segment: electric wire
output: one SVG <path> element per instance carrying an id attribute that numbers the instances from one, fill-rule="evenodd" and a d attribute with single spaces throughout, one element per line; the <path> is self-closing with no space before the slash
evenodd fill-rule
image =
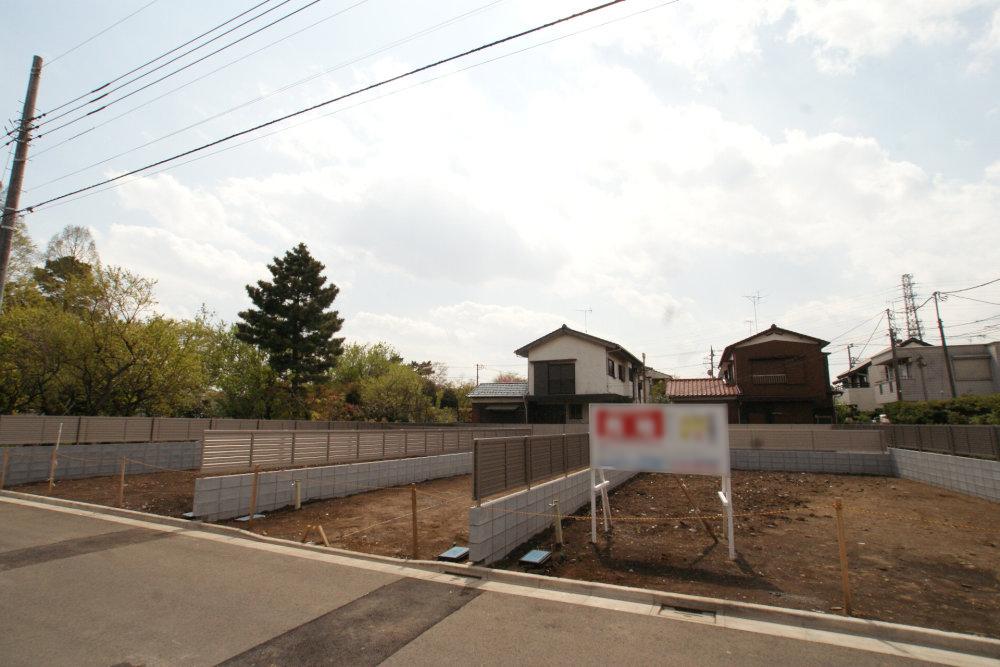
<path id="1" fill-rule="evenodd" d="M 1000 278 L 998 278 L 970 287 L 969 287 L 956 290 L 944 291 L 938 293 L 942 294 L 946 294 L 951 295 L 980 288 L 994 283 L 1000 282 Z"/>
<path id="2" fill-rule="evenodd" d="M 859 360 L 864 358 L 864 354 L 867 348 L 875 334 L 879 329 L 886 314 L 883 312 L 880 317 L 873 330 L 858 356 Z"/>
<path id="3" fill-rule="evenodd" d="M 39 138 L 60 130 L 104 110 L 117 103 L 143 91 L 224 51 L 323 1 L 324 0 L 312 0 L 306 4 L 188 63 L 162 76 L 112 100 L 95 109 L 38 134 Z M 158 66 L 139 76 L 108 91 L 91 101 L 40 123 L 39 127 L 72 113 L 100 100 L 114 92 L 135 82 L 188 54 L 242 26 L 292 0 L 283 0 L 281 3 L 207 42 Z M 370 0 L 359 0 L 353 7 L 369 1 Z"/>
<path id="4" fill-rule="evenodd" d="M 522 31 L 438 60 L 376 82 L 245 129 L 196 147 L 107 179 L 77 189 L 24 208 L 21 212 L 32 212 L 36 209 L 123 179 L 130 176 L 155 168 L 262 129 L 302 115 L 431 69 L 550 28 L 625 2 L 627 0 L 610 0 L 605 2 Z M 672 0 L 671 4 L 680 0 Z"/>
<path id="5" fill-rule="evenodd" d="M 394 40 L 364 54 L 330 67 L 318 73 L 302 78 L 269 92 L 248 100 L 162 136 L 24 190 L 28 192 L 47 186 L 155 144 L 221 117 L 252 105 L 303 84 L 360 62 L 375 55 L 380 54 L 446 27 L 508 0 L 493 0 L 485 4 L 401 38 Z M 350 10 L 357 5 L 352 5 L 285 36 L 203 75 L 127 111 L 92 128 L 36 153 L 36 157 L 90 131 L 106 124 L 213 74 L 221 70 Z"/>
<path id="6" fill-rule="evenodd" d="M 55 116 L 47 117 L 52 113 L 84 98 L 97 93 L 175 52 L 193 43 L 268 3 L 273 0 L 263 0 L 256 5 L 170 50 L 165 52 L 98 86 L 91 90 L 33 117 L 33 121 L 48 117 L 45 121 L 38 123 L 37 128 L 45 125 L 96 102 L 106 97 L 112 93 L 137 81 L 202 48 L 291 1 L 285 0 L 236 26 L 182 53 L 150 70 L 103 93 L 99 96 L 74 108 Z"/>
<path id="7" fill-rule="evenodd" d="M 965 300 L 984 304 L 989 305 L 1000 306 L 1000 303 L 964 296 L 954 293 L 947 293 L 951 296 L 961 299 Z"/>
<path id="8" fill-rule="evenodd" d="M 152 0 L 143 6 L 115 22 L 86 39 L 75 46 L 52 58 L 45 63 L 42 67 L 49 67 L 59 60 L 82 47 L 143 11 L 160 0 Z"/>

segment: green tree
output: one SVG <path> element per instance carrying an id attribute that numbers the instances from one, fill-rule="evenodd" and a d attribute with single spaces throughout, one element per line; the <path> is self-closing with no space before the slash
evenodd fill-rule
<path id="1" fill-rule="evenodd" d="M 342 352 L 343 338 L 334 336 L 344 324 L 337 311 L 328 311 L 339 291 L 335 284 L 326 285 L 327 280 L 322 274 L 324 265 L 312 257 L 305 245 L 301 243 L 267 266 L 272 275 L 272 281 L 258 281 L 257 286 L 247 285 L 247 292 L 255 307 L 238 313 L 242 321 L 237 323 L 236 337 L 265 351 L 272 369 L 289 382 L 293 395 L 297 401 L 304 402 L 303 384 L 327 381 L 329 371 L 333 368 Z"/>
<path id="2" fill-rule="evenodd" d="M 343 385 L 349 385 L 357 383 L 366 378 L 376 377 L 386 372 L 392 367 L 401 363 L 403 359 L 393 347 L 384 341 L 371 344 L 365 344 L 351 343 L 344 346 L 343 352 L 338 361 L 333 376 L 336 381 Z"/>
<path id="3" fill-rule="evenodd" d="M 427 421 L 433 405 L 425 393 L 423 379 L 412 368 L 402 365 L 394 365 L 383 374 L 363 379 L 360 384 L 360 395 L 364 414 L 369 420 L 398 422 L 403 421 L 413 421 L 418 422 Z"/>

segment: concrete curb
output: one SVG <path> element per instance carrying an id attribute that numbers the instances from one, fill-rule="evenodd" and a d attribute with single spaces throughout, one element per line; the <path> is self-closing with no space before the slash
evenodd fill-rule
<path id="1" fill-rule="evenodd" d="M 456 575 L 468 580 L 470 588 L 487 581 L 528 588 L 648 605 L 715 616 L 717 625 L 720 617 L 772 623 L 805 629 L 851 635 L 890 642 L 897 642 L 991 658 L 1000 658 L 1000 640 L 991 638 L 906 625 L 707 597 L 560 578 L 484 567 L 475 565 L 401 559 L 301 543 L 289 540 L 254 534 L 242 529 L 62 499 L 3 490 L 0 496 L 185 529 L 201 531 L 229 537 L 295 548 L 323 554 L 332 554 L 355 560 L 442 575 Z"/>

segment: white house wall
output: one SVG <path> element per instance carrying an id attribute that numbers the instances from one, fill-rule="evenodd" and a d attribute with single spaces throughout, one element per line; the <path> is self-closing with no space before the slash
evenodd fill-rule
<path id="1" fill-rule="evenodd" d="M 628 380 L 628 372 L 625 373 L 625 382 L 611 377 L 606 373 L 608 353 L 603 346 L 593 344 L 573 336 L 564 335 L 540 345 L 529 351 L 528 386 L 529 395 L 534 395 L 534 373 L 533 362 L 552 361 L 575 359 L 575 390 L 577 394 L 605 394 L 609 393 L 632 397 L 632 384 Z M 628 367 L 628 363 L 624 361 L 623 366 Z"/>

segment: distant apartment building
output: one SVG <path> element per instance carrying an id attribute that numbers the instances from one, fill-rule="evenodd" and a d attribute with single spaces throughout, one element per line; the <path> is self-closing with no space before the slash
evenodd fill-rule
<path id="1" fill-rule="evenodd" d="M 649 378 L 644 376 L 642 361 L 617 343 L 563 326 L 529 343 L 514 352 L 527 360 L 527 383 L 505 385 L 497 383 L 481 383 L 468 395 L 472 402 L 473 422 L 587 423 L 590 403 L 626 402 L 633 403 L 645 402 L 649 394 Z"/>
<path id="2" fill-rule="evenodd" d="M 870 411 L 898 400 L 911 401 L 939 400 L 953 398 L 943 348 L 911 337 L 897 345 L 895 362 L 899 371 L 898 395 L 891 347 L 885 349 L 837 376 L 835 382 L 843 392 L 837 401 L 842 404 L 855 406 L 860 410 Z M 956 396 L 1000 393 L 1000 340 L 988 343 L 978 344 L 948 345 Z"/>

